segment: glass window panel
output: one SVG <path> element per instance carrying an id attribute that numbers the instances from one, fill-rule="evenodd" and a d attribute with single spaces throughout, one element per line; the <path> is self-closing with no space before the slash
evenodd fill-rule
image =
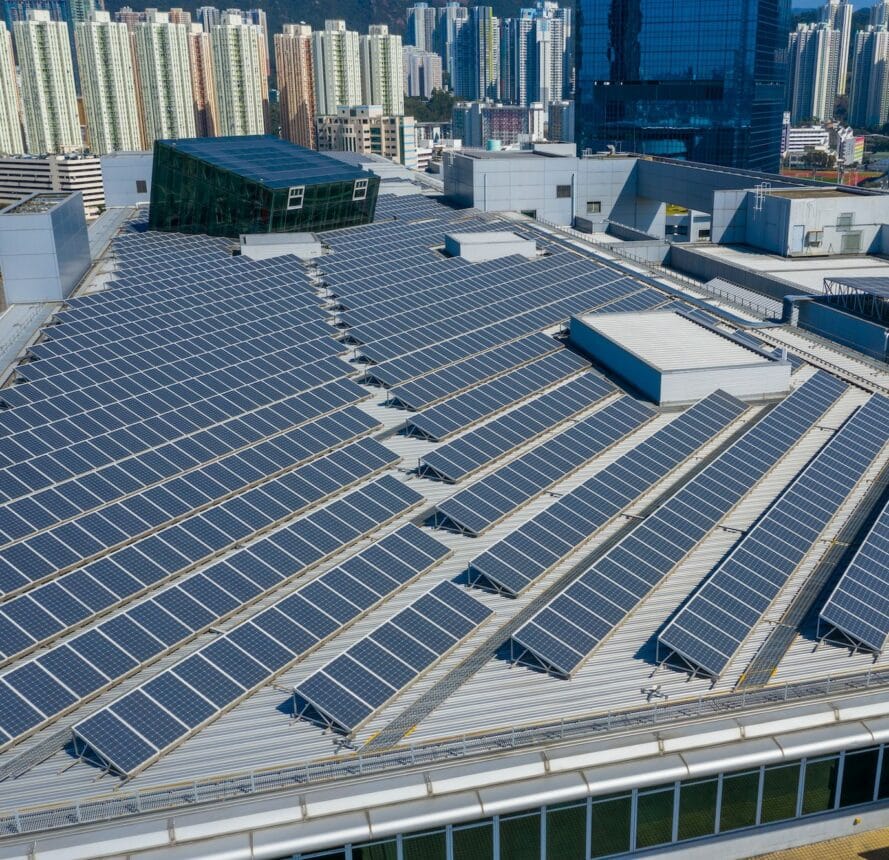
<path id="1" fill-rule="evenodd" d="M 833 808 L 836 786 L 839 758 L 834 757 L 827 759 L 806 762 L 805 778 L 802 808 L 803 815 L 826 811 Z"/>
<path id="2" fill-rule="evenodd" d="M 540 860 L 540 813 L 510 818 L 501 818 L 499 823 L 500 845 L 500 857 L 512 860 Z"/>
<path id="3" fill-rule="evenodd" d="M 662 844 L 672 841 L 672 832 L 674 801 L 674 789 L 672 785 L 668 788 L 653 792 L 638 793 L 637 804 L 636 848 L 640 849 Z"/>
<path id="4" fill-rule="evenodd" d="M 759 771 L 753 771 L 746 773 L 724 777 L 723 781 L 720 816 L 720 831 L 724 832 L 755 825 L 759 778 Z"/>
<path id="5" fill-rule="evenodd" d="M 402 844 L 403 860 L 446 860 L 446 836 L 444 831 L 433 832 L 416 836 L 404 836 Z"/>
<path id="6" fill-rule="evenodd" d="M 716 816 L 717 780 L 713 779 L 701 782 L 682 784 L 680 788 L 678 835 L 679 840 L 691 839 L 715 833 Z"/>
<path id="7" fill-rule="evenodd" d="M 493 823 L 489 820 L 477 826 L 465 827 L 455 827 L 452 832 L 453 856 L 455 860 L 493 860 Z"/>
<path id="8" fill-rule="evenodd" d="M 587 804 L 583 804 L 567 807 L 547 809 L 546 840 L 546 860 L 586 860 L 586 834 Z"/>
<path id="9" fill-rule="evenodd" d="M 841 807 L 870 802 L 872 801 L 879 752 L 877 748 L 850 753 L 846 752 L 844 766 L 840 802 Z"/>
<path id="10" fill-rule="evenodd" d="M 881 769 L 880 780 L 878 791 L 878 798 L 883 799 L 889 797 L 889 756 L 884 745 L 883 752 L 883 760 Z"/>
<path id="11" fill-rule="evenodd" d="M 630 845 L 631 795 L 592 801 L 592 822 L 591 857 L 599 857 L 629 851 Z"/>
<path id="12" fill-rule="evenodd" d="M 796 808 L 800 767 L 798 763 L 766 768 L 764 776 L 761 822 L 766 823 L 784 820 L 794 817 L 796 813 Z"/>
<path id="13" fill-rule="evenodd" d="M 352 846 L 352 860 L 397 860 L 397 843 L 394 839 L 388 841 L 356 846 Z"/>

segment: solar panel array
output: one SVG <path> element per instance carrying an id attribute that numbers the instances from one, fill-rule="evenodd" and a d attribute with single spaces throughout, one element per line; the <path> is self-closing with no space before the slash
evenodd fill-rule
<path id="1" fill-rule="evenodd" d="M 582 375 L 528 402 L 420 458 L 418 472 L 423 475 L 454 483 L 549 430 L 561 422 L 597 403 L 615 392 L 615 386 L 603 377 L 591 372 Z"/>
<path id="2" fill-rule="evenodd" d="M 274 675 L 418 577 L 450 554 L 447 548 L 411 524 L 384 537 L 371 546 L 231 630 L 74 726 L 74 737 L 92 750 L 106 765 L 123 774 L 131 774 L 214 718 L 252 691 L 270 680 Z"/>
<path id="3" fill-rule="evenodd" d="M 652 418 L 655 413 L 651 408 L 626 395 L 577 423 L 437 505 L 434 519 L 437 526 L 477 536 L 517 507 L 538 495 L 558 480 L 568 475 Z"/>
<path id="4" fill-rule="evenodd" d="M 365 439 L 343 448 L 178 521 L 76 569 L 55 577 L 51 581 L 5 602 L 0 606 L 0 653 L 5 661 L 136 595 L 209 560 L 300 512 L 398 462 L 397 456 L 373 439 Z"/>
<path id="5" fill-rule="evenodd" d="M 0 743 L 16 740 L 215 624 L 231 613 L 315 565 L 419 503 L 422 497 L 388 474 L 246 546 L 205 569 L 143 601 L 0 676 Z"/>
<path id="6" fill-rule="evenodd" d="M 494 348 L 481 354 L 459 362 L 389 390 L 386 403 L 416 411 L 480 384 L 487 380 L 561 350 L 558 341 L 542 333 L 536 333 L 527 337 Z"/>
<path id="7" fill-rule="evenodd" d="M 454 648 L 494 613 L 450 581 L 440 583 L 294 688 L 294 710 L 301 716 L 350 734 L 374 713 Z"/>
<path id="8" fill-rule="evenodd" d="M 889 439 L 889 398 L 875 395 L 853 415 L 707 578 L 658 636 L 658 649 L 711 676 L 721 675 L 778 596 L 790 578 Z"/>
<path id="9" fill-rule="evenodd" d="M 473 584 L 511 596 L 518 596 L 536 580 L 558 563 L 634 500 L 653 486 L 738 417 L 747 406 L 725 392 L 717 391 L 681 414 L 668 425 L 625 454 L 473 559 L 469 568 L 469 578 Z"/>
<path id="10" fill-rule="evenodd" d="M 823 372 L 819 372 L 790 395 L 589 567 L 580 577 L 572 582 L 511 637 L 511 652 L 516 661 L 544 667 L 555 675 L 570 676 L 634 609 L 778 461 L 847 389 L 846 384 Z"/>
<path id="11" fill-rule="evenodd" d="M 838 633 L 857 645 L 881 654 L 889 637 L 889 504 L 887 504 L 874 523 L 819 614 L 819 630 L 821 634 Z"/>
<path id="12" fill-rule="evenodd" d="M 405 424 L 404 431 L 407 435 L 420 437 L 436 441 L 441 441 L 472 424 L 515 404 L 532 394 L 537 393 L 589 367 L 589 362 L 577 355 L 564 349 L 447 399 L 442 403 L 420 412 Z"/>

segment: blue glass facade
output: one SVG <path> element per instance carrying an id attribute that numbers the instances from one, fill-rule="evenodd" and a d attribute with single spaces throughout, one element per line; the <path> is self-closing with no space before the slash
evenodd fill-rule
<path id="1" fill-rule="evenodd" d="M 599 151 L 612 144 L 619 150 L 678 158 L 733 167 L 777 172 L 779 167 L 789 5 L 786 0 L 579 0 L 577 30 L 577 139 L 580 147 Z"/>

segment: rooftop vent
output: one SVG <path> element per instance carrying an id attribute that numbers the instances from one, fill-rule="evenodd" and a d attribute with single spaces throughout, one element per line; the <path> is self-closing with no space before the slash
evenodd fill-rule
<path id="1" fill-rule="evenodd" d="M 533 260 L 537 255 L 536 243 L 532 240 L 524 238 L 510 231 L 491 231 L 487 232 L 467 232 L 445 234 L 445 252 L 448 256 L 461 257 L 469 262 L 479 262 L 493 260 L 515 255 L 520 255 Z"/>

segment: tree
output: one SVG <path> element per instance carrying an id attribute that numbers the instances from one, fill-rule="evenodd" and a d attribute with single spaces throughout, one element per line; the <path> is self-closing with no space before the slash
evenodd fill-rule
<path id="1" fill-rule="evenodd" d="M 452 113 L 456 98 L 445 90 L 434 90 L 432 96 L 429 100 L 413 97 L 405 97 L 404 104 L 405 115 L 413 116 L 416 122 L 442 122 L 447 123 L 451 122 Z"/>

